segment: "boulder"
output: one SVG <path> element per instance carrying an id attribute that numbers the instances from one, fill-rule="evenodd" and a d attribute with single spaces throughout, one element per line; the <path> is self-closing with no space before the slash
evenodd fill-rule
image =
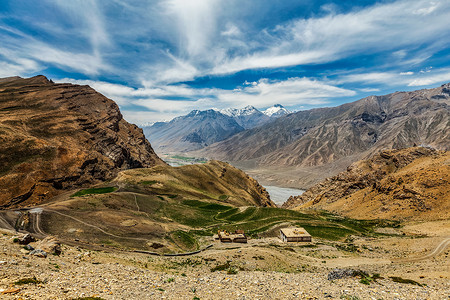
<path id="1" fill-rule="evenodd" d="M 30 243 L 35 241 L 35 238 L 29 234 L 26 234 L 26 235 L 20 238 L 18 238 L 18 243 L 22 245 L 28 245 Z"/>
<path id="2" fill-rule="evenodd" d="M 32 251 L 28 254 L 35 256 L 45 258 L 47 257 L 47 253 L 45 251 L 38 249 Z"/>

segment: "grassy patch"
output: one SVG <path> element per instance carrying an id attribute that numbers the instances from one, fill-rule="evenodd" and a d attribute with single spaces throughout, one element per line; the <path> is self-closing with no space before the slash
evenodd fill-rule
<path id="1" fill-rule="evenodd" d="M 224 201 L 228 199 L 230 197 L 227 195 L 220 195 L 219 198 L 219 200 Z"/>
<path id="2" fill-rule="evenodd" d="M 226 262 L 226 263 L 218 265 L 210 269 L 211 272 L 219 271 L 223 271 L 229 269 L 231 266 L 229 261 Z"/>
<path id="3" fill-rule="evenodd" d="M 393 277 L 388 277 L 392 279 L 392 281 L 399 283 L 411 284 L 414 285 L 422 286 L 424 285 L 420 283 L 410 279 L 406 279 L 399 277 L 391 276 Z"/>
<path id="4" fill-rule="evenodd" d="M 219 211 L 223 211 L 228 210 L 232 208 L 231 206 L 221 205 L 221 204 L 205 202 L 197 200 L 184 200 L 182 203 L 185 205 L 192 207 L 194 207 L 207 210 Z"/>
<path id="5" fill-rule="evenodd" d="M 16 285 L 20 285 L 33 284 L 37 284 L 44 283 L 44 282 L 39 280 L 35 277 L 31 277 L 33 278 L 23 278 L 19 280 L 14 283 Z"/>
<path id="6" fill-rule="evenodd" d="M 300 224 L 314 237 L 319 237 L 324 239 L 336 241 L 336 240 L 340 240 L 351 234 L 354 234 L 358 232 L 356 231 L 342 227 L 322 225 L 312 225 L 304 224 L 306 225 Z"/>
<path id="7" fill-rule="evenodd" d="M 114 192 L 114 191 L 118 189 L 115 187 L 103 187 L 99 188 L 93 188 L 81 190 L 70 196 L 73 197 L 77 197 L 92 194 L 102 194 Z"/>
<path id="8" fill-rule="evenodd" d="M 139 183 L 143 185 L 152 185 L 157 183 L 157 182 L 156 180 L 153 180 L 149 181 L 140 181 Z"/>
<path id="9" fill-rule="evenodd" d="M 199 247 L 196 240 L 192 235 L 187 232 L 179 230 L 178 231 L 172 232 L 170 236 L 172 240 L 176 242 L 182 249 L 195 250 Z"/>

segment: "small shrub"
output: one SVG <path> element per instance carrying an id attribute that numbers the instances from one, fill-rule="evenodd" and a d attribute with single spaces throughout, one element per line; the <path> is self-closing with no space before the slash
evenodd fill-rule
<path id="1" fill-rule="evenodd" d="M 229 261 L 226 262 L 226 263 L 219 265 L 216 266 L 210 269 L 211 272 L 219 271 L 223 271 L 229 269 L 231 266 Z"/>
<path id="2" fill-rule="evenodd" d="M 39 280 L 34 276 L 33 278 L 24 278 L 19 280 L 14 283 L 16 285 L 35 284 L 39 284 L 44 282 Z"/>
<path id="3" fill-rule="evenodd" d="M 176 280 L 173 278 L 168 278 L 166 282 L 168 283 L 173 282 Z"/>
<path id="4" fill-rule="evenodd" d="M 365 277 L 361 279 L 360 282 L 360 283 L 368 285 L 370 285 L 371 280 L 367 277 Z"/>
<path id="5" fill-rule="evenodd" d="M 143 181 L 139 182 L 140 184 L 147 185 L 152 185 L 157 183 L 157 182 L 156 180 L 152 180 L 150 181 Z"/>
<path id="6" fill-rule="evenodd" d="M 228 267 L 227 274 L 232 275 L 237 274 L 238 272 L 238 270 L 236 268 L 232 267 L 230 267 L 229 269 Z"/>
<path id="7" fill-rule="evenodd" d="M 388 277 L 392 279 L 392 281 L 399 283 L 403 283 L 415 285 L 422 286 L 424 285 L 420 283 L 410 279 L 406 279 L 399 277 L 391 276 L 393 277 Z"/>

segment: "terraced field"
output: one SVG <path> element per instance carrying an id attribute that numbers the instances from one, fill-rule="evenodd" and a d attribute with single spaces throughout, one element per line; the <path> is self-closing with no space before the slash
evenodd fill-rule
<path id="1" fill-rule="evenodd" d="M 180 253 L 200 249 L 210 244 L 213 236 L 219 229 L 234 230 L 243 229 L 250 238 L 255 239 L 278 236 L 279 228 L 293 225 L 304 227 L 316 239 L 336 241 L 345 239 L 350 235 L 376 235 L 374 228 L 381 226 L 396 226 L 393 222 L 355 220 L 336 216 L 325 212 L 307 213 L 278 208 L 249 206 L 237 207 L 221 203 L 217 200 L 185 199 L 178 195 L 151 195 L 128 191 L 125 187 L 120 190 L 108 193 L 94 194 L 86 194 L 82 196 L 70 197 L 65 201 L 43 206 L 40 227 L 45 233 L 55 235 L 66 242 L 71 243 L 75 241 L 95 246 L 143 250 L 162 253 Z M 32 231 L 35 225 L 25 223 L 25 229 Z M 34 218 L 23 216 L 25 220 Z"/>

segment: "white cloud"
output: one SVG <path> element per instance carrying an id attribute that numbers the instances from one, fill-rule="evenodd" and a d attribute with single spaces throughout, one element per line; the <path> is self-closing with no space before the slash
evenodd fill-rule
<path id="1" fill-rule="evenodd" d="M 419 76 L 408 84 L 408 86 L 424 86 L 435 85 L 439 83 L 445 83 L 450 82 L 450 70 L 446 69 L 448 70 L 442 70 L 437 74 L 428 74 L 420 76 Z"/>
<path id="2" fill-rule="evenodd" d="M 388 4 L 372 6 L 364 9 L 343 14 L 330 14 L 320 18 L 301 19 L 277 26 L 274 30 L 262 31 L 260 35 L 253 39 L 253 47 L 246 54 L 233 57 L 228 57 L 213 66 L 211 74 L 226 74 L 248 69 L 285 67 L 295 65 L 330 62 L 351 55 L 373 53 L 403 47 L 407 49 L 409 45 L 429 43 L 429 47 L 413 55 L 404 49 L 393 53 L 400 65 L 403 59 L 413 60 L 416 58 L 408 56 L 419 56 L 421 61 L 445 46 L 436 41 L 435 36 L 445 36 L 450 34 L 450 20 L 448 16 L 450 9 L 450 2 L 440 3 L 439 10 L 435 10 L 438 4 L 423 0 L 416 1 L 398 1 Z M 428 14 L 433 13 L 433 21 L 430 22 L 429 16 L 417 15 L 417 11 L 426 10 Z"/>
<path id="3" fill-rule="evenodd" d="M 265 108 L 274 104 L 279 103 L 288 106 L 313 105 L 321 105 L 329 103 L 329 99 L 336 97 L 356 96 L 354 91 L 337 87 L 320 81 L 306 78 L 290 78 L 284 81 L 263 79 L 233 90 L 229 90 L 213 88 L 204 88 L 200 89 L 192 88 L 186 85 L 166 85 L 138 88 L 133 88 L 123 85 L 91 80 L 76 80 L 68 78 L 64 78 L 55 81 L 60 82 L 68 82 L 76 84 L 89 85 L 101 93 L 115 101 L 127 111 L 127 119 L 132 122 L 141 123 L 152 121 L 161 121 L 185 114 L 195 109 L 204 110 L 214 108 L 226 108 L 233 107 L 240 108 L 248 105 L 252 105 L 258 108 Z M 144 107 L 148 110 L 140 113 L 138 118 L 134 110 L 126 110 L 129 105 Z M 186 100 L 171 100 L 167 98 L 183 98 Z M 149 116 L 144 120 L 143 116 Z"/>
<path id="4" fill-rule="evenodd" d="M 222 93 L 217 96 L 221 103 L 225 103 L 229 107 L 234 107 L 248 105 L 252 105 L 258 108 L 270 106 L 276 103 L 281 103 L 287 106 L 302 105 L 300 104 L 316 105 L 328 103 L 329 99 L 335 97 L 353 96 L 357 93 L 351 90 L 344 89 L 324 83 L 319 81 L 306 78 L 291 78 L 284 81 L 271 81 L 263 78 L 254 84 L 246 86 L 241 89 L 237 89 L 230 92 Z"/>
<path id="5" fill-rule="evenodd" d="M 195 56 L 204 53 L 210 45 L 211 36 L 215 33 L 216 27 L 216 13 L 219 9 L 220 3 L 218 0 L 192 0 L 188 1 L 184 0 L 167 0 L 165 4 L 168 16 L 173 18 L 176 23 L 182 48 L 186 50 L 188 55 Z"/>
<path id="6" fill-rule="evenodd" d="M 439 6 L 439 2 L 430 1 L 428 5 L 430 6 L 426 6 L 416 9 L 413 13 L 417 15 L 421 15 L 425 16 L 430 14 L 436 10 Z"/>
<path id="7" fill-rule="evenodd" d="M 381 90 L 377 88 L 359 88 L 361 89 L 357 89 L 363 92 L 378 92 Z"/>
<path id="8" fill-rule="evenodd" d="M 406 72 L 401 72 L 398 74 L 405 76 L 406 75 L 407 76 L 414 75 L 414 72 L 410 71 Z"/>
<path id="9" fill-rule="evenodd" d="M 228 23 L 225 30 L 221 32 L 221 35 L 226 36 L 240 36 L 242 33 L 240 29 L 235 25 L 231 23 Z"/>
<path id="10" fill-rule="evenodd" d="M 348 75 L 341 76 L 334 82 L 338 84 L 349 83 L 353 83 L 358 82 L 356 83 L 377 84 L 390 84 L 394 85 L 399 83 L 399 81 L 405 81 L 398 73 L 390 72 L 372 72 L 368 73 L 356 73 Z"/>

